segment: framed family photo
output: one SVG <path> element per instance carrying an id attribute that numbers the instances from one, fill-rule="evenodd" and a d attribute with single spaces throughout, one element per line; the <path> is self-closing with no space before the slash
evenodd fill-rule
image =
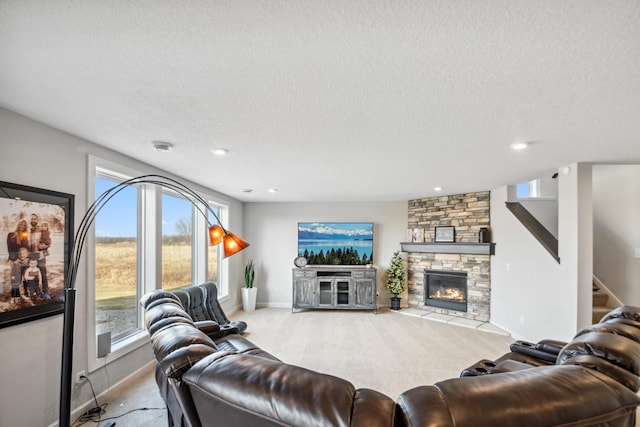
<path id="1" fill-rule="evenodd" d="M 64 283 L 73 231 L 74 195 L 59 192 L 0 181 L 0 231 L 6 238 L 6 244 L 0 244 L 0 328 L 6 327 L 62 313 L 64 308 Z"/>

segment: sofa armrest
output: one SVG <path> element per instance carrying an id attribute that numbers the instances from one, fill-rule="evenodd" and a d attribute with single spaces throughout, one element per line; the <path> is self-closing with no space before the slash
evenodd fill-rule
<path id="1" fill-rule="evenodd" d="M 221 329 L 220 325 L 216 322 L 211 320 L 203 320 L 194 322 L 197 328 L 208 336 L 212 338 L 221 336 Z"/>
<path id="2" fill-rule="evenodd" d="M 511 344 L 510 349 L 512 352 L 521 353 L 528 356 L 538 359 L 547 363 L 548 364 L 552 364 L 556 363 L 557 355 L 537 348 L 537 345 L 533 343 L 525 341 L 517 341 Z"/>
<path id="3" fill-rule="evenodd" d="M 557 356 L 565 345 L 567 344 L 567 342 L 555 340 L 548 339 L 544 339 L 536 343 L 535 347 L 536 349 L 557 357 Z"/>

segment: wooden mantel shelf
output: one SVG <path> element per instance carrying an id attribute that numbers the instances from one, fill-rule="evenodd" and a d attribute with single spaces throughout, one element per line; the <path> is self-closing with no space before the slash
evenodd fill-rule
<path id="1" fill-rule="evenodd" d="M 495 255 L 495 243 L 435 243 L 433 242 L 423 243 L 400 242 L 402 252 L 425 253 L 436 253 L 459 254 L 490 255 Z"/>

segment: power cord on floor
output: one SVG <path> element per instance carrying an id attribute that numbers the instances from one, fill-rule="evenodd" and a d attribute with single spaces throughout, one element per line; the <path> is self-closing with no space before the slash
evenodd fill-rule
<path id="1" fill-rule="evenodd" d="M 88 422 L 95 422 L 99 424 L 102 421 L 110 421 L 102 427 L 113 427 L 116 423 L 110 420 L 117 419 L 135 411 L 156 410 L 165 410 L 165 407 L 145 407 L 132 409 L 122 414 L 105 418 L 101 418 L 105 411 L 109 403 L 98 404 L 96 396 L 91 381 L 85 376 L 81 376 L 80 379 L 86 380 L 89 384 L 93 395 L 95 406 L 87 411 L 79 417 L 73 425 L 74 427 L 78 427 Z"/>
<path id="2" fill-rule="evenodd" d="M 93 386 L 91 382 L 88 377 L 82 375 L 79 379 L 85 380 L 89 383 L 95 403 L 95 407 L 88 410 L 78 418 L 74 424 L 74 426 L 80 426 L 86 423 L 91 421 L 99 423 L 101 422 L 101 416 L 105 411 L 108 404 L 106 403 L 99 405 L 97 399 Z"/>

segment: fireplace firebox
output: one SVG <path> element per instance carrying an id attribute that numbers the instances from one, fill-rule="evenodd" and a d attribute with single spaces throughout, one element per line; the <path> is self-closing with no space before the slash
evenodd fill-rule
<path id="1" fill-rule="evenodd" d="M 467 312 L 467 272 L 434 270 L 424 270 L 425 298 L 425 305 L 429 306 Z"/>

